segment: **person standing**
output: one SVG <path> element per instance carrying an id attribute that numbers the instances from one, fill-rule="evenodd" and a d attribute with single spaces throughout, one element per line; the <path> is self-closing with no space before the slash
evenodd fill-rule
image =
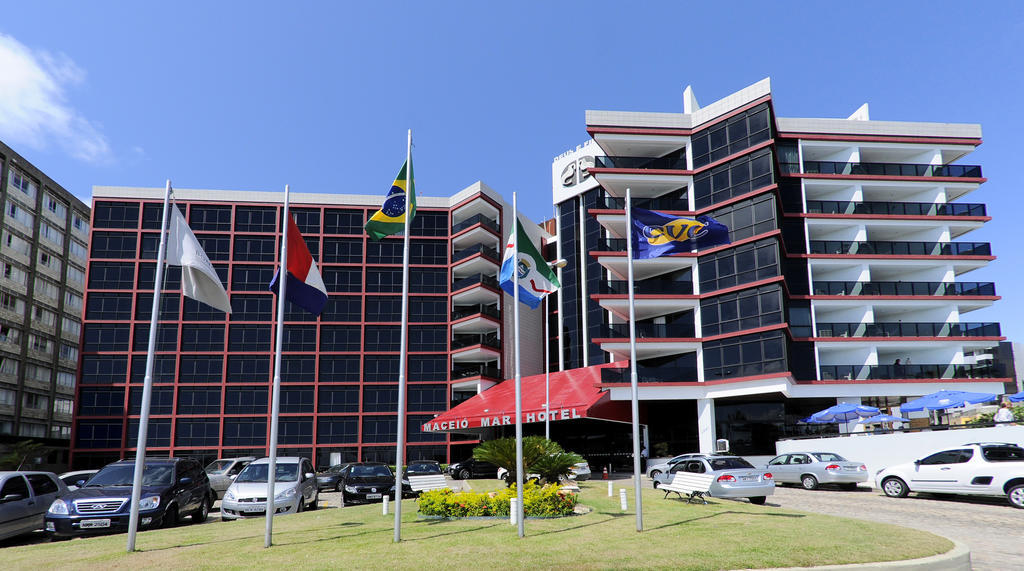
<path id="1" fill-rule="evenodd" d="M 646 473 L 647 462 L 649 454 L 646 446 L 644 446 L 640 452 L 641 466 L 641 471 Z"/>
<path id="2" fill-rule="evenodd" d="M 1004 401 L 1001 404 L 999 409 L 994 416 L 993 421 L 997 424 L 1008 424 L 1014 422 L 1014 416 L 1012 411 L 1008 402 Z"/>

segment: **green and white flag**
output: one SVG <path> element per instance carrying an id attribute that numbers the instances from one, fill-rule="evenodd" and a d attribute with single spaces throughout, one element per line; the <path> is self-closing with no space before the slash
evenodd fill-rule
<path id="1" fill-rule="evenodd" d="M 548 264 L 531 241 L 520 223 L 517 219 L 519 241 L 517 254 L 514 239 L 514 234 L 510 233 L 503 257 L 499 278 L 501 287 L 511 295 L 515 294 L 512 270 L 514 265 L 518 273 L 519 291 L 519 300 L 533 309 L 537 308 L 544 297 L 558 289 L 560 285 L 555 272 Z M 514 255 L 517 261 L 513 265 Z"/>

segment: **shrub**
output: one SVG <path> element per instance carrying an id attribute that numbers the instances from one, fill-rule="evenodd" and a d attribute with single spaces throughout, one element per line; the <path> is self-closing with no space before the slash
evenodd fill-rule
<path id="1" fill-rule="evenodd" d="M 568 475 L 573 465 L 584 460 L 576 453 L 566 452 L 555 442 L 539 436 L 529 436 L 524 438 L 522 444 L 524 469 L 526 474 L 538 473 L 542 480 L 553 483 Z M 504 438 L 485 442 L 475 448 L 472 454 L 476 460 L 492 463 L 508 471 L 507 482 L 514 482 L 516 478 L 516 440 L 512 438 Z"/>
<path id="2" fill-rule="evenodd" d="M 419 497 L 418 504 L 419 512 L 424 515 L 453 518 L 464 517 L 508 516 L 510 511 L 510 499 L 516 497 L 516 488 L 513 486 L 494 493 L 454 492 L 450 488 L 423 492 Z M 529 481 L 523 488 L 524 500 L 524 512 L 527 517 L 542 517 L 565 516 L 573 513 L 578 499 L 577 494 L 562 491 L 554 484 L 541 486 Z"/>

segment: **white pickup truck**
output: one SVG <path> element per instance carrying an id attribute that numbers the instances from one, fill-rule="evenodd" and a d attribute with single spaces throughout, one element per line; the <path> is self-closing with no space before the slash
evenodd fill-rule
<path id="1" fill-rule="evenodd" d="M 1024 448 L 1014 443 L 968 443 L 956 448 L 941 451 L 912 462 L 888 467 L 877 472 L 875 478 L 876 483 L 889 497 L 906 497 L 909 492 L 918 492 L 994 496 L 1005 496 L 1013 507 L 1024 509 Z"/>

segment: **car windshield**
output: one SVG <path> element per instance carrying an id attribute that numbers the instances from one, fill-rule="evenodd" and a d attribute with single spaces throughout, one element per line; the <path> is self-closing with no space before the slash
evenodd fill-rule
<path id="1" fill-rule="evenodd" d="M 223 472 L 231 466 L 233 462 L 229 460 L 217 460 L 207 465 L 205 469 L 206 473 L 210 474 L 214 474 Z"/>
<path id="2" fill-rule="evenodd" d="M 836 462 L 847 461 L 844 457 L 834 453 L 812 453 L 812 455 L 822 462 Z"/>
<path id="3" fill-rule="evenodd" d="M 119 464 L 105 467 L 88 480 L 86 487 L 129 486 L 133 486 L 134 470 L 134 464 Z M 174 464 L 149 464 L 144 467 L 142 482 L 144 486 L 166 486 L 172 483 L 174 471 Z"/>
<path id="4" fill-rule="evenodd" d="M 360 477 L 394 477 L 388 466 L 384 465 L 378 465 L 376 466 L 352 466 L 351 469 L 350 476 L 359 478 Z"/>
<path id="5" fill-rule="evenodd" d="M 250 464 L 238 474 L 235 480 L 236 483 L 242 482 L 265 483 L 268 481 L 269 464 L 264 463 L 262 464 Z M 296 463 L 278 463 L 276 467 L 275 482 L 294 482 L 298 480 L 298 471 L 299 465 Z"/>
<path id="6" fill-rule="evenodd" d="M 413 463 L 408 466 L 408 472 L 427 473 L 442 473 L 438 464 L 430 463 Z"/>
<path id="7" fill-rule="evenodd" d="M 713 470 L 723 470 L 749 468 L 755 467 L 742 458 L 734 457 L 729 457 L 727 458 L 713 458 L 708 460 Z"/>
<path id="8" fill-rule="evenodd" d="M 985 460 L 994 462 L 1013 461 L 1024 461 L 1024 448 L 1016 446 L 990 446 L 988 447 L 983 447 L 982 450 Z"/>
<path id="9" fill-rule="evenodd" d="M 343 465 L 338 465 L 332 466 L 325 472 L 332 473 L 339 473 L 343 471 L 345 469 L 346 465 L 342 464 Z"/>

